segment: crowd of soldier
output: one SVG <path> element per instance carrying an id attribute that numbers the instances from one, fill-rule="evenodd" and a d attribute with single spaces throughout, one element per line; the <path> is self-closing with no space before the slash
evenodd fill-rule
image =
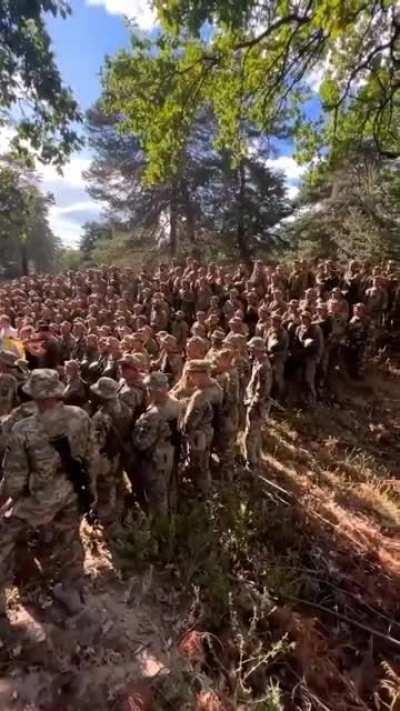
<path id="1" fill-rule="evenodd" d="M 49 526 L 63 539 L 65 560 L 61 580 L 54 585 L 54 594 L 72 611 L 80 608 L 76 588 L 77 565 L 83 564 L 78 525 L 82 514 L 97 515 L 103 525 L 124 515 L 135 498 L 148 514 L 167 516 L 176 509 L 181 479 L 189 480 L 199 495 L 208 496 L 212 483 L 212 461 L 219 467 L 217 476 L 229 482 L 238 474 L 237 456 L 240 451 L 247 469 L 255 472 L 261 459 L 262 433 L 272 402 L 285 403 L 298 390 L 303 406 L 313 407 L 343 370 L 355 378 L 362 377 L 367 354 L 373 350 L 377 335 L 400 326 L 400 294 L 396 266 L 392 261 L 379 268 L 353 261 L 343 266 L 327 261 L 312 265 L 299 261 L 289 270 L 257 261 L 250 272 L 244 264 L 232 270 L 212 263 L 205 267 L 190 257 L 184 265 L 161 265 L 155 273 L 143 272 L 137 275 L 130 269 L 101 268 L 58 276 L 29 276 L 0 287 L 0 333 L 18 338 L 26 356 L 3 348 L 0 352 L 0 399 L 2 464 L 0 533 L 3 544 L 0 553 L 0 578 L 4 584 L 0 604 L 0 614 L 6 610 L 5 583 L 12 575 L 14 545 L 27 528 Z"/>

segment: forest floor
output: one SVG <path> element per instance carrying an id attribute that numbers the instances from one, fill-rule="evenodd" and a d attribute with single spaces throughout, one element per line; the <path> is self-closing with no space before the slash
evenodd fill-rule
<path id="1" fill-rule="evenodd" d="M 193 498 L 188 483 L 183 486 L 180 512 L 170 523 L 160 522 L 151 528 L 138 510 L 130 526 L 92 529 L 84 525 L 82 532 L 86 552 L 85 609 L 79 617 L 67 618 L 48 593 L 52 563 L 38 562 L 48 549 L 35 539 L 19 564 L 19 584 L 11 592 L 10 607 L 13 623 L 24 631 L 26 639 L 13 647 L 0 649 L 0 711 L 143 711 L 162 710 L 232 711 L 236 709 L 342 711 L 400 709 L 400 369 L 389 361 L 379 364 L 363 383 L 342 381 L 337 386 L 333 403 L 318 405 L 314 412 L 276 411 L 264 431 L 263 473 L 256 479 L 238 469 L 234 484 L 225 483 L 216 469 L 214 495 L 205 503 Z"/>

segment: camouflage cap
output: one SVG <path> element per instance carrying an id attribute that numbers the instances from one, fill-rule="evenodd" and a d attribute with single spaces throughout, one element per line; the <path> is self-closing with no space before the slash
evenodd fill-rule
<path id="1" fill-rule="evenodd" d="M 91 386 L 90 390 L 96 395 L 100 398 L 104 400 L 110 400 L 118 397 L 118 391 L 119 387 L 116 381 L 106 376 L 104 376 L 99 378 L 99 379 L 95 384 Z"/>
<path id="2" fill-rule="evenodd" d="M 225 337 L 225 333 L 224 331 L 220 329 L 215 329 L 211 334 L 211 340 L 219 341 L 223 341 Z"/>
<path id="3" fill-rule="evenodd" d="M 224 343 L 229 345 L 236 346 L 240 346 L 245 344 L 246 342 L 246 337 L 242 334 L 229 333 L 224 339 Z"/>
<path id="4" fill-rule="evenodd" d="M 210 369 L 210 363 L 208 360 L 200 359 L 189 360 L 186 364 L 185 371 L 188 373 L 192 373 L 199 372 L 208 373 Z"/>
<path id="5" fill-rule="evenodd" d="M 259 337 L 254 337 L 247 343 L 248 347 L 252 350 L 256 350 L 260 352 L 265 352 L 266 350 L 266 346 L 264 341 L 263 338 Z"/>
<path id="6" fill-rule="evenodd" d="M 60 399 L 62 398 L 65 385 L 61 382 L 57 371 L 49 369 L 35 369 L 32 373 L 27 383 L 23 387 L 23 391 L 35 400 L 42 400 L 55 398 Z"/>
<path id="7" fill-rule="evenodd" d="M 152 372 L 145 378 L 144 383 L 149 389 L 157 390 L 161 390 L 168 389 L 169 385 L 168 376 L 164 373 L 157 371 Z"/>
<path id="8" fill-rule="evenodd" d="M 127 366 L 138 369 L 142 364 L 142 359 L 138 357 L 140 355 L 138 354 L 134 354 L 127 352 L 125 352 L 119 360 L 119 364 Z"/>
<path id="9" fill-rule="evenodd" d="M 0 351 L 0 363 L 5 366 L 11 368 L 16 366 L 17 356 L 14 352 L 8 350 L 2 349 Z"/>

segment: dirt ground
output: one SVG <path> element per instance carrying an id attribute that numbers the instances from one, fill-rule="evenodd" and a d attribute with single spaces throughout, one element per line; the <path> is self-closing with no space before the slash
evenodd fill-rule
<path id="1" fill-rule="evenodd" d="M 85 550 L 85 607 L 81 615 L 70 619 L 50 595 L 51 569 L 46 562 L 46 545 L 34 537 L 20 553 L 17 584 L 10 594 L 10 617 L 21 633 L 21 643 L 0 649 L 0 711 L 149 711 L 156 709 L 227 711 L 234 709 L 262 709 L 266 711 L 324 709 L 335 711 L 400 709 L 400 369 L 387 361 L 370 373 L 365 383 L 339 382 L 329 403 L 319 404 L 314 412 L 274 411 L 264 433 L 265 454 L 261 476 L 253 479 L 238 467 L 234 485 L 226 484 L 219 468 L 215 470 L 216 492 L 207 505 L 197 500 L 187 483 L 182 484 L 182 511 L 169 526 L 151 528 L 137 511 L 129 525 L 104 528 L 81 527 Z"/>

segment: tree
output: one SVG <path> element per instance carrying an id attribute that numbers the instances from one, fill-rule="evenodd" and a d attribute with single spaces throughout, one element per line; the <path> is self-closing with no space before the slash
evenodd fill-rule
<path id="1" fill-rule="evenodd" d="M 348 258 L 370 259 L 377 261 L 387 258 L 400 258 L 400 169 L 396 161 L 382 161 L 372 144 L 365 144 L 363 149 L 353 150 L 333 169 L 328 161 L 323 161 L 315 168 L 306 174 L 299 201 L 302 206 L 298 218 L 287 227 L 287 238 L 290 237 L 291 245 L 308 256 L 342 256 Z"/>
<path id="2" fill-rule="evenodd" d="M 3 273 L 8 276 L 17 276 L 28 273 L 31 265 L 38 271 L 52 271 L 56 263 L 58 252 L 58 242 L 50 228 L 48 220 L 48 213 L 49 207 L 52 203 L 52 195 L 43 195 L 38 186 L 38 180 L 33 172 L 10 160 L 3 159 L 0 164 L 0 262 Z"/>
<path id="3" fill-rule="evenodd" d="M 141 40 L 136 36 L 131 52 L 123 51 L 107 62 L 104 81 L 110 109 L 123 114 L 122 128 L 137 135 L 148 157 L 147 176 L 150 181 L 160 181 L 181 159 L 186 137 L 201 108 L 210 104 L 217 119 L 220 143 L 240 161 L 244 149 L 240 139 L 240 127 L 243 121 L 254 123 L 267 134 L 273 133 L 276 122 L 289 121 L 296 136 L 298 152 L 303 159 L 309 159 L 319 152 L 328 150 L 335 160 L 345 154 L 348 147 L 372 138 L 378 152 L 386 156 L 400 155 L 399 115 L 400 71 L 400 14 L 396 0 L 270 0 L 262 4 L 256 0 L 155 0 L 165 30 L 153 40 Z M 304 101 L 310 97 L 310 81 L 316 73 L 321 75 L 320 95 L 324 112 L 313 121 L 304 109 Z M 205 21 L 212 27 L 204 28 Z"/>
<path id="4" fill-rule="evenodd" d="M 84 259 L 90 259 L 93 251 L 100 241 L 111 240 L 112 236 L 112 230 L 110 224 L 93 221 L 83 224 L 83 234 L 80 241 L 80 251 Z"/>
<path id="5" fill-rule="evenodd" d="M 217 129 L 210 111 L 204 111 L 194 124 L 186 140 L 178 170 L 158 182 L 149 184 L 145 179 L 147 158 L 134 135 L 119 133 L 121 118 L 115 115 L 107 118 L 98 106 L 88 114 L 89 143 L 94 153 L 94 160 L 86 176 L 89 182 L 89 191 L 92 197 L 101 201 L 106 207 L 108 219 L 122 221 L 133 236 L 136 247 L 155 244 L 168 245 L 173 253 L 179 248 L 197 252 L 211 244 L 217 250 L 239 253 L 246 259 L 260 242 L 267 243 L 273 226 L 290 212 L 283 177 L 272 172 L 267 166 L 268 146 L 259 134 L 247 126 L 244 133 L 247 141 L 257 144 L 257 150 L 243 160 L 241 165 L 233 166 L 231 154 L 226 151 L 217 150 L 214 144 Z M 96 235 L 99 225 L 86 229 L 81 248 L 107 236 Z"/>
<path id="6" fill-rule="evenodd" d="M 16 125 L 17 132 L 11 143 L 20 156 L 29 157 L 31 148 L 42 161 L 61 165 L 74 149 L 80 146 L 80 141 L 72 123 L 81 119 L 76 104 L 69 89 L 64 86 L 56 64 L 49 35 L 46 29 L 45 12 L 65 18 L 69 12 L 69 8 L 65 0 L 0 0 L 0 98 L 1 120 Z M 16 118 L 19 106 L 23 108 L 21 119 Z"/>

